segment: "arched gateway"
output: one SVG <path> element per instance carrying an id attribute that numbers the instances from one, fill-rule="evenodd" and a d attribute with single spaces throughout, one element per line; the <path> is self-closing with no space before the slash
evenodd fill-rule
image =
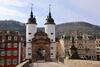
<path id="1" fill-rule="evenodd" d="M 32 61 L 35 61 L 33 62 L 40 60 L 50 61 L 51 60 L 50 57 L 50 39 L 49 39 L 47 34 L 44 32 L 40 31 L 36 33 L 35 32 L 34 38 L 32 40 Z"/>

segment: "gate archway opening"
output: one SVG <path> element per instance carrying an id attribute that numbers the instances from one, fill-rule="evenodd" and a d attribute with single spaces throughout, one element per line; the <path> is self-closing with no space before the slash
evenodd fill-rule
<path id="1" fill-rule="evenodd" d="M 37 60 L 45 60 L 45 50 L 42 48 L 38 48 L 36 52 L 37 56 Z"/>

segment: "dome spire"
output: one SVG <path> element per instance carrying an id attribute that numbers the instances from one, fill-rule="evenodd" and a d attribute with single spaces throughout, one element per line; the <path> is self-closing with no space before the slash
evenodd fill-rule
<path id="1" fill-rule="evenodd" d="M 33 4 L 31 4 L 31 9 L 30 18 L 28 19 L 28 23 L 26 24 L 37 24 L 36 21 L 36 19 L 34 15 L 33 14 Z"/>
<path id="2" fill-rule="evenodd" d="M 30 17 L 33 18 L 33 4 L 31 4 L 31 12 Z"/>
<path id="3" fill-rule="evenodd" d="M 51 4 L 49 4 L 49 18 L 51 18 Z"/>
<path id="4" fill-rule="evenodd" d="M 49 15 L 48 15 L 46 20 L 48 21 L 44 24 L 46 25 L 47 24 L 54 24 L 55 26 L 54 20 L 51 15 L 51 4 L 49 4 Z"/>

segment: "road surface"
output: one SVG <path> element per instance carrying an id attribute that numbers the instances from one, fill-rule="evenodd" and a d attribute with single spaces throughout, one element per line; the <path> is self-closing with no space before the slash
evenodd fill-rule
<path id="1" fill-rule="evenodd" d="M 32 62 L 31 67 L 100 67 L 100 61 L 96 61 L 82 60 L 65 60 L 65 63 L 64 64 L 59 62 L 60 63 L 52 62 L 43 62 L 33 63 Z"/>

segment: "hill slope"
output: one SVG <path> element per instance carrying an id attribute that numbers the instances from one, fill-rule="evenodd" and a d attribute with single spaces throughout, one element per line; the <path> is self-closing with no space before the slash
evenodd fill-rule
<path id="1" fill-rule="evenodd" d="M 90 34 L 95 35 L 100 35 L 100 26 L 95 25 L 85 22 L 79 21 L 81 22 L 77 21 L 79 22 L 71 22 L 67 23 L 69 22 L 65 23 L 64 23 L 56 25 L 56 30 L 57 36 L 60 36 L 62 34 L 66 34 L 64 33 L 69 34 L 74 31 L 80 31 L 81 32 Z M 2 21 L 1 19 L 0 24 L 0 29 L 3 30 L 3 29 L 10 30 L 15 30 L 20 32 L 22 36 L 23 34 L 25 37 L 25 34 L 26 30 L 24 29 L 26 29 L 25 24 L 26 23 L 17 22 L 19 21 L 9 20 L 4 20 Z M 43 30 L 44 32 L 44 28 L 40 28 L 37 30 Z"/>
<path id="2" fill-rule="evenodd" d="M 23 35 L 24 36 L 25 35 L 25 31 L 26 27 L 25 29 L 25 24 L 18 21 L 10 20 L 1 20 L 0 23 L 0 30 L 15 30 L 20 32 L 22 36 Z"/>
<path id="3" fill-rule="evenodd" d="M 69 34 L 74 31 L 78 31 L 83 33 L 87 33 L 93 35 L 99 35 L 100 33 L 100 26 L 95 25 L 85 22 L 79 21 L 81 22 L 75 22 L 63 23 L 56 26 L 57 34 L 60 35 L 63 33 Z"/>

